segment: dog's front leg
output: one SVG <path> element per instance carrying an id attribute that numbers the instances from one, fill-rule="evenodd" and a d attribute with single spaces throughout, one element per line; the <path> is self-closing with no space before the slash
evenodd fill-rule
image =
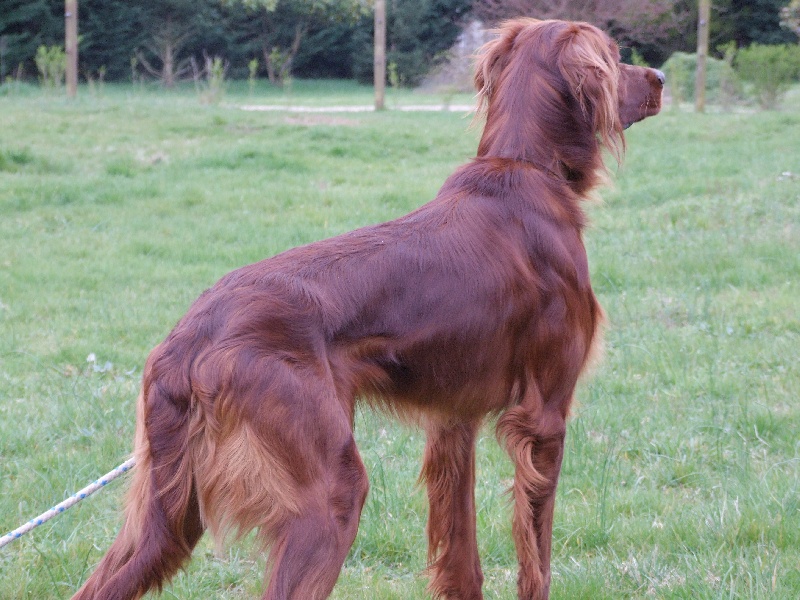
<path id="1" fill-rule="evenodd" d="M 427 530 L 429 546 L 430 591 L 435 597 L 450 600 L 481 600 L 483 596 L 481 590 L 483 579 L 477 547 L 474 491 L 475 477 L 475 439 L 480 422 L 457 423 L 429 423 L 427 427 L 427 439 L 423 468 L 420 477 L 427 485 L 430 510 Z"/>
<path id="2" fill-rule="evenodd" d="M 520 600 L 547 600 L 549 596 L 551 574 L 550 565 L 555 494 L 562 461 L 566 424 L 559 410 L 546 410 L 534 418 L 525 406 L 519 406 L 508 411 L 498 422 L 498 434 L 505 439 L 507 448 L 515 464 L 515 477 L 513 489 L 514 511 L 512 530 L 519 562 L 518 593 Z"/>

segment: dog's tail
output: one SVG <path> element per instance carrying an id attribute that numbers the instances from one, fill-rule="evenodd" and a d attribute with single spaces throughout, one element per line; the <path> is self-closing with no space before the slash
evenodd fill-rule
<path id="1" fill-rule="evenodd" d="M 181 369 L 164 369 L 160 378 L 153 366 L 163 358 L 157 348 L 150 356 L 144 373 L 142 391 L 137 402 L 135 445 L 134 455 L 137 461 L 126 503 L 124 524 L 115 541 L 94 572 L 72 600 L 135 600 L 152 588 L 160 589 L 188 559 L 203 530 L 192 473 L 191 454 L 189 450 L 191 407 L 191 391 L 188 381 L 170 374 L 180 373 Z"/>

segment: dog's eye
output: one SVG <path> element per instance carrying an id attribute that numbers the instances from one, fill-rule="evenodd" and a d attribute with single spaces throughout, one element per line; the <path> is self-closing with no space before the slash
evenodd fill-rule
<path id="1" fill-rule="evenodd" d="M 632 64 L 633 52 L 632 47 L 620 47 L 619 51 L 620 53 L 620 62 L 626 64 Z"/>

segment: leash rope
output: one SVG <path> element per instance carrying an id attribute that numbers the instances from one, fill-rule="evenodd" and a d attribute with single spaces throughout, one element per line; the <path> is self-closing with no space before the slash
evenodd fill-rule
<path id="1" fill-rule="evenodd" d="M 16 529 L 6 534 L 0 538 L 0 548 L 19 538 L 26 533 L 39 526 L 68 509 L 106 485 L 135 466 L 135 459 L 131 458 L 100 478 L 96 480 L 89 485 L 74 494 L 66 500 L 55 506 Z"/>

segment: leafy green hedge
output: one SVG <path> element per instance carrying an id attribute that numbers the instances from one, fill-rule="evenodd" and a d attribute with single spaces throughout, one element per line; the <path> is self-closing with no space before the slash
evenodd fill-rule
<path id="1" fill-rule="evenodd" d="M 782 96 L 788 88 L 800 78 L 800 45 L 769 45 L 753 44 L 738 53 L 735 63 L 736 70 L 741 79 L 751 84 L 751 89 L 761 106 L 768 109 L 777 107 Z"/>
<path id="2" fill-rule="evenodd" d="M 695 96 L 695 76 L 697 64 L 697 55 L 683 52 L 675 52 L 661 67 L 667 78 L 667 85 L 673 97 L 673 102 L 685 102 L 692 101 Z M 741 90 L 736 74 L 730 64 L 724 60 L 708 57 L 706 67 L 706 97 L 709 102 L 725 102 L 741 95 Z"/>

